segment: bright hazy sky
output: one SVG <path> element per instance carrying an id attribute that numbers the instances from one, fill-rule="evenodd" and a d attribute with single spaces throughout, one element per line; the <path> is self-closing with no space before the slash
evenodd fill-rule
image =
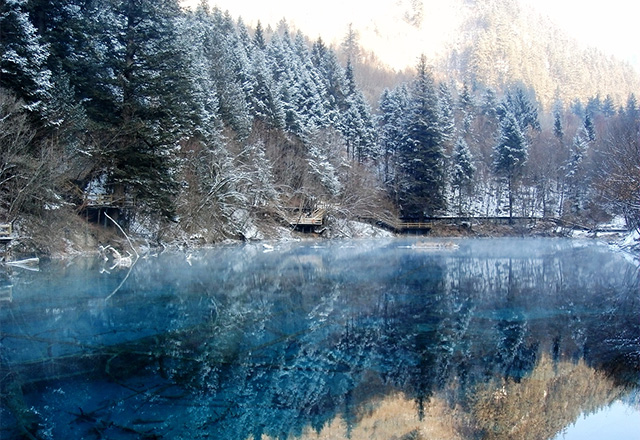
<path id="1" fill-rule="evenodd" d="M 329 43 L 342 41 L 350 22 L 360 34 L 360 41 L 363 46 L 375 52 L 382 60 L 395 67 L 414 65 L 420 53 L 433 54 L 439 42 L 447 41 L 461 18 L 459 12 L 462 0 L 424 0 L 424 21 L 420 31 L 407 25 L 403 20 L 401 6 L 410 5 L 410 0 L 208 0 L 222 10 L 228 10 L 234 18 L 241 16 L 247 24 L 254 25 L 259 19 L 265 28 L 268 24 L 274 27 L 283 18 L 312 38 L 320 36 Z M 519 0 L 548 16 L 570 35 L 587 45 L 596 47 L 631 63 L 640 72 L 640 0 Z M 184 0 L 185 4 L 195 4 L 199 0 Z"/>
<path id="2" fill-rule="evenodd" d="M 636 0 L 519 0 L 523 3 L 529 4 L 544 14 L 548 15 L 571 35 L 590 46 L 595 46 L 603 50 L 631 63 L 640 71 L 640 7 L 640 2 Z"/>

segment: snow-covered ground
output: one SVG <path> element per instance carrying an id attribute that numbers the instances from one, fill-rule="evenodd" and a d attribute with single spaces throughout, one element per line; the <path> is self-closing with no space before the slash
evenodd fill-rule
<path id="1" fill-rule="evenodd" d="M 350 220 L 334 219 L 331 226 L 332 231 L 331 234 L 331 238 L 389 238 L 395 235 L 391 232 L 366 223 Z"/>
<path id="2" fill-rule="evenodd" d="M 626 235 L 625 237 L 616 244 L 616 246 L 625 251 L 625 252 L 636 264 L 640 265 L 640 232 L 637 228 L 635 230 Z"/>

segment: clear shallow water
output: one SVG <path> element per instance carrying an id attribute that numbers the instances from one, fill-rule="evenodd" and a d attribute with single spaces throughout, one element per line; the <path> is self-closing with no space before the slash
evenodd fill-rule
<path id="1" fill-rule="evenodd" d="M 0 303 L 2 401 L 0 438 L 19 438 L 25 430 L 39 438 L 216 438 L 220 439 L 299 438 L 401 438 L 554 438 L 585 414 L 592 414 L 622 399 L 631 410 L 627 423 L 637 422 L 640 361 L 640 297 L 638 267 L 604 246 L 589 242 L 548 239 L 457 240 L 458 248 L 421 248 L 422 239 L 406 240 L 346 241 L 275 244 L 274 250 L 259 244 L 162 255 L 141 260 L 131 269 L 106 270 L 102 261 L 85 259 L 44 265 L 39 273 L 13 269 L 3 282 L 13 286 Z"/>

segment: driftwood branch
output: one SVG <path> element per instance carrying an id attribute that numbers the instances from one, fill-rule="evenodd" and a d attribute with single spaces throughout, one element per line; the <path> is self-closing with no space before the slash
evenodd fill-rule
<path id="1" fill-rule="evenodd" d="M 139 254 L 138 254 L 129 237 L 125 232 L 121 226 L 111 217 L 105 212 L 105 216 L 114 223 L 119 230 L 120 230 L 127 240 L 129 244 L 136 256 L 136 261 L 139 257 Z"/>
<path id="2" fill-rule="evenodd" d="M 119 285 L 105 298 L 105 301 L 109 300 L 112 296 L 116 294 L 127 280 L 131 273 L 133 268 L 139 259 L 139 255 L 129 237 L 125 232 L 121 226 L 111 217 L 105 213 L 105 216 L 114 223 L 123 234 L 127 240 L 130 246 L 135 254 L 135 260 L 131 261 L 131 257 L 124 257 L 116 250 L 112 246 L 108 246 L 104 249 L 110 249 L 116 259 L 116 263 L 112 268 L 119 267 L 130 267 L 126 275 Z"/>

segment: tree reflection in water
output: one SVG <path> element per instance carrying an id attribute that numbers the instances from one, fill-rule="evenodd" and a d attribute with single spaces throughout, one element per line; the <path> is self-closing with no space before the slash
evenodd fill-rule
<path id="1" fill-rule="evenodd" d="M 430 438 L 551 438 L 578 417 L 637 390 L 640 333 L 637 267 L 602 246 L 562 240 L 508 240 L 461 240 L 459 249 L 417 249 L 403 240 L 290 244 L 266 255 L 256 246 L 208 250 L 186 260 L 183 254 L 171 254 L 139 262 L 123 287 L 107 301 L 103 301 L 126 274 L 100 274 L 97 266 L 56 268 L 37 274 L 15 273 L 13 300 L 0 308 L 2 347 L 2 438 L 35 437 L 282 439 L 307 438 Z"/>
<path id="2" fill-rule="evenodd" d="M 519 381 L 511 379 L 494 379 L 478 385 L 463 399 L 451 404 L 446 390 L 437 392 L 425 406 L 422 418 L 416 410 L 416 402 L 400 392 L 389 393 L 383 397 L 365 402 L 360 407 L 356 423 L 349 429 L 341 414 L 318 430 L 307 428 L 297 439 L 303 440 L 336 439 L 365 440 L 408 439 L 445 439 L 452 440 L 472 438 L 495 439 L 541 439 L 550 438 L 577 419 L 581 413 L 591 413 L 625 395 L 629 391 L 623 386 L 616 385 L 606 375 L 589 367 L 583 362 L 554 362 L 544 355 L 529 376 Z M 263 435 L 262 440 L 276 438 Z"/>

